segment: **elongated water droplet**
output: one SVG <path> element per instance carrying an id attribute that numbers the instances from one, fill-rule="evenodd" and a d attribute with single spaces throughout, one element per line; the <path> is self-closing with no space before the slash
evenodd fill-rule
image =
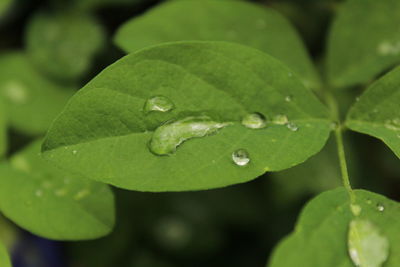
<path id="1" fill-rule="evenodd" d="M 206 116 L 201 116 L 197 117 L 188 117 L 184 119 L 162 125 L 155 130 L 153 134 L 152 138 L 149 144 L 149 148 L 151 152 L 157 155 L 167 155 L 171 154 L 175 152 L 177 147 L 187 140 L 194 138 L 204 137 L 216 133 L 220 129 L 232 124 L 233 123 L 223 123 L 214 121 L 210 118 Z"/>
<path id="2" fill-rule="evenodd" d="M 387 260 L 389 253 L 389 241 L 384 235 L 380 233 L 380 229 L 369 221 L 367 220 L 354 219 L 350 222 L 349 226 L 348 237 L 348 249 L 350 257 L 356 266 L 367 267 L 380 267 Z"/>
<path id="3" fill-rule="evenodd" d="M 294 123 L 293 122 L 289 122 L 288 124 L 287 122 L 287 128 L 292 131 L 298 131 L 299 127 Z"/>
<path id="4" fill-rule="evenodd" d="M 355 204 L 351 204 L 350 207 L 352 212 L 354 216 L 359 216 L 361 212 L 362 209 L 361 206 Z"/>
<path id="5" fill-rule="evenodd" d="M 258 129 L 265 128 L 267 124 L 267 122 L 266 117 L 259 113 L 252 113 L 244 116 L 242 120 L 242 125 L 243 125 L 248 128 L 254 129 Z"/>
<path id="6" fill-rule="evenodd" d="M 279 114 L 274 117 L 273 122 L 275 124 L 282 125 L 286 125 L 289 121 L 288 122 L 288 118 L 287 116 L 282 114 Z"/>
<path id="7" fill-rule="evenodd" d="M 244 149 L 238 149 L 232 153 L 232 159 L 235 164 L 239 166 L 245 166 L 249 164 L 250 160 L 250 158 L 248 152 Z"/>
<path id="8" fill-rule="evenodd" d="M 383 212 L 385 209 L 386 208 L 382 205 L 384 204 L 378 203 L 376 206 L 377 210 L 381 212 Z"/>
<path id="9" fill-rule="evenodd" d="M 172 111 L 170 110 L 174 109 L 174 105 L 172 101 L 166 97 L 162 96 L 155 96 L 153 97 L 148 99 L 145 104 L 143 109 L 145 113 L 148 113 L 152 111 L 165 112 Z"/>

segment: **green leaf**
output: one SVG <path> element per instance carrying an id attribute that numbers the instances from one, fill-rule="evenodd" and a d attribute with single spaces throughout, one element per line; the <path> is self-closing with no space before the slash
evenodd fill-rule
<path id="1" fill-rule="evenodd" d="M 64 168 L 73 170 L 93 179 L 129 189 L 148 191 L 176 191 L 215 188 L 248 181 L 268 171 L 277 171 L 291 167 L 304 161 L 323 147 L 330 132 L 330 122 L 325 108 L 310 91 L 304 87 L 296 75 L 292 75 L 290 70 L 273 58 L 257 50 L 235 44 L 219 42 L 184 42 L 157 46 L 127 56 L 107 68 L 75 95 L 52 126 L 43 145 L 44 155 Z M 176 135 L 181 133 L 184 141 L 174 152 L 174 146 L 168 144 L 168 149 L 155 149 L 152 154 L 149 149 L 154 131 L 164 124 L 169 126 L 157 131 L 156 139 L 171 133 L 171 140 L 179 140 Z M 266 127 L 262 129 L 250 129 L 240 124 L 242 119 L 247 113 L 259 112 L 269 119 Z M 167 112 L 153 111 L 148 113 L 147 102 L 155 96 L 163 96 L 173 102 L 175 108 Z M 245 166 L 236 166 L 232 160 L 232 152 L 244 148 L 250 156 L 250 163 Z M 170 156 L 156 156 L 165 152 L 171 152 Z M 188 132 L 190 122 L 196 130 Z M 277 118 L 281 119 L 276 124 L 270 121 Z M 196 131 L 202 129 L 204 134 Z M 211 131 L 213 123 L 215 131 Z"/>
<path id="2" fill-rule="evenodd" d="M 302 211 L 294 232 L 284 239 L 277 247 L 273 253 L 268 266 L 273 267 L 317 266 L 332 267 L 355 267 L 350 256 L 350 249 L 356 248 L 357 255 L 352 251 L 354 262 L 361 259 L 361 266 L 376 267 L 382 266 L 375 261 L 386 261 L 384 267 L 391 267 L 400 266 L 400 254 L 396 252 L 400 250 L 400 223 L 398 219 L 400 215 L 400 204 L 375 193 L 362 190 L 355 190 L 358 216 L 354 215 L 350 208 L 350 202 L 347 192 L 342 188 L 323 193 L 310 201 Z M 359 239 L 353 239 L 356 233 Z M 390 254 L 386 260 L 388 249 Z M 389 247 L 385 247 L 386 242 Z"/>
<path id="3" fill-rule="evenodd" d="M 312 63 L 300 38 L 288 21 L 282 15 L 271 9 L 242 1 L 214 0 L 183 0 L 181 1 L 168 1 L 157 6 L 141 17 L 136 17 L 122 25 L 115 36 L 115 43 L 127 52 L 133 52 L 149 46 L 165 42 L 193 40 L 208 41 L 223 41 L 234 42 L 254 47 L 275 57 L 280 60 L 301 76 L 306 87 L 319 88 L 319 80 Z"/>
<path id="4" fill-rule="evenodd" d="M 147 1 L 149 0 L 75 0 L 74 4 L 76 8 L 87 10 L 92 9 L 103 8 L 113 6 L 111 7 L 118 6 L 116 7 L 132 5 Z"/>
<path id="5" fill-rule="evenodd" d="M 3 267 L 11 267 L 11 263 L 9 258 L 8 253 L 6 249 L 2 243 L 0 241 L 0 266 Z"/>
<path id="6" fill-rule="evenodd" d="M 80 176 L 70 174 L 55 167 L 42 159 L 39 155 L 41 140 L 33 143 L 20 153 L 12 157 L 9 163 L 0 164 L 0 210 L 10 219 L 20 226 L 33 233 L 47 238 L 59 240 L 68 240 L 91 239 L 106 235 L 110 232 L 114 224 L 114 197 L 108 186 L 103 184 L 87 180 Z"/>
<path id="7" fill-rule="evenodd" d="M 6 119 L 5 108 L 2 100 L 0 97 L 0 158 L 4 155 L 7 149 L 7 134 Z"/>
<path id="8" fill-rule="evenodd" d="M 398 67 L 387 74 L 369 87 L 351 109 L 348 114 L 346 124 L 350 129 L 376 137 L 380 139 L 391 148 L 398 157 L 400 157 L 400 111 L 399 107 L 400 99 L 400 92 L 399 88 L 400 84 L 400 67 Z"/>
<path id="9" fill-rule="evenodd" d="M 93 57 L 102 49 L 105 41 L 105 34 L 103 28 L 95 18 L 85 13 L 76 13 L 72 12 L 58 13 L 37 12 L 29 21 L 26 33 L 26 44 L 28 54 L 35 64 L 44 72 L 60 80 L 75 80 L 87 72 L 91 66 Z"/>
<path id="10" fill-rule="evenodd" d="M 73 93 L 71 89 L 62 87 L 48 80 L 40 75 L 30 63 L 26 56 L 20 52 L 9 52 L 0 56 L 0 98 L 4 99 L 6 112 L 9 122 L 11 126 L 23 132 L 36 135 L 45 132 L 52 121 L 62 108 Z"/>
<path id="11" fill-rule="evenodd" d="M 13 2 L 13 0 L 0 0 L 0 20 L 1 18 L 8 10 Z"/>
<path id="12" fill-rule="evenodd" d="M 396 0 L 348 0 L 341 8 L 331 30 L 328 43 L 328 56 L 327 63 L 329 80 L 332 86 L 342 88 L 368 82 L 377 75 L 395 64 L 400 62 L 400 32 L 397 27 L 400 23 L 399 9 L 400 11 L 400 1 Z"/>

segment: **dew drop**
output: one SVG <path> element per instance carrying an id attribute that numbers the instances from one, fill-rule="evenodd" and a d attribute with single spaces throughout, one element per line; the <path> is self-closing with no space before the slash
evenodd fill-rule
<path id="1" fill-rule="evenodd" d="M 291 95 L 289 95 L 285 97 L 285 101 L 287 102 L 291 102 L 293 100 L 293 96 Z"/>
<path id="2" fill-rule="evenodd" d="M 249 164 L 250 160 L 250 159 L 249 155 L 247 151 L 243 149 L 238 149 L 232 153 L 232 159 L 235 164 L 239 166 L 245 166 Z"/>
<path id="3" fill-rule="evenodd" d="M 242 125 L 248 128 L 254 129 L 258 129 L 265 128 L 267 123 L 266 117 L 259 113 L 252 113 L 244 116 L 242 120 Z"/>
<path id="4" fill-rule="evenodd" d="M 166 97 L 164 96 L 155 96 L 148 99 L 145 104 L 143 110 L 146 113 L 148 113 L 152 111 L 165 112 L 172 111 L 170 110 L 174 109 L 174 105 L 172 101 Z"/>
<path id="5" fill-rule="evenodd" d="M 286 125 L 289 121 L 288 122 L 288 118 L 287 116 L 282 114 L 279 114 L 274 117 L 273 122 L 275 124 L 282 125 Z"/>
<path id="6" fill-rule="evenodd" d="M 368 199 L 366 200 L 367 204 L 371 205 L 372 204 L 372 200 L 370 199 Z"/>
<path id="7" fill-rule="evenodd" d="M 348 251 L 351 259 L 356 266 L 369 267 L 379 267 L 387 260 L 389 253 L 389 242 L 386 236 L 381 233 L 379 228 L 369 221 L 367 220 L 354 219 L 350 222 L 349 226 L 348 237 Z"/>
<path id="8" fill-rule="evenodd" d="M 150 151 L 156 155 L 166 155 L 173 154 L 176 150 L 179 145 L 188 140 L 194 138 L 198 138 L 208 136 L 217 133 L 220 129 L 232 124 L 233 123 L 224 123 L 213 121 L 210 117 L 206 116 L 200 116 L 198 117 L 189 117 L 162 125 L 157 128 L 154 132 L 150 142 L 149 147 Z"/>
<path id="9" fill-rule="evenodd" d="M 299 127 L 294 123 L 292 122 L 290 122 L 286 124 L 288 129 L 292 131 L 298 131 Z"/>
<path id="10" fill-rule="evenodd" d="M 384 205 L 380 203 L 379 202 L 376 206 L 377 210 L 381 212 L 383 212 L 385 209 Z"/>
<path id="11" fill-rule="evenodd" d="M 30 172 L 31 168 L 30 164 L 29 163 L 25 157 L 21 156 L 15 156 L 11 158 L 10 162 L 13 167 L 21 171 L 26 172 Z"/>
<path id="12" fill-rule="evenodd" d="M 361 206 L 355 204 L 351 204 L 350 207 L 351 210 L 354 216 L 359 216 L 362 210 Z"/>
<path id="13" fill-rule="evenodd" d="M 72 153 L 73 155 L 74 153 L 74 155 L 78 153 L 78 151 L 77 150 L 73 150 Z"/>

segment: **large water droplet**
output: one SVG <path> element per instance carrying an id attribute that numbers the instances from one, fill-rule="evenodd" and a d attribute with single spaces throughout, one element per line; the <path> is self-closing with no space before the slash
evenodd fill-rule
<path id="1" fill-rule="evenodd" d="M 265 128 L 267 123 L 266 117 L 259 113 L 252 113 L 244 116 L 242 120 L 242 125 L 243 125 L 248 128 L 254 129 L 258 129 Z"/>
<path id="2" fill-rule="evenodd" d="M 232 153 L 232 159 L 235 164 L 239 166 L 245 166 L 249 164 L 250 160 L 250 158 L 248 152 L 244 149 L 238 149 Z"/>
<path id="3" fill-rule="evenodd" d="M 289 121 L 288 122 L 288 118 L 287 116 L 282 114 L 279 114 L 274 117 L 273 122 L 275 124 L 282 125 L 286 125 Z"/>
<path id="4" fill-rule="evenodd" d="M 286 124 L 288 129 L 292 131 L 298 131 L 299 127 L 294 123 L 292 122 L 290 122 Z"/>
<path id="5" fill-rule="evenodd" d="M 367 267 L 379 267 L 387 260 L 389 253 L 389 241 L 384 235 L 380 233 L 380 229 L 368 220 L 355 219 L 350 222 L 349 226 L 348 237 L 348 249 L 350 257 L 356 266 Z"/>
<path id="6" fill-rule="evenodd" d="M 150 98 L 146 101 L 146 102 L 143 109 L 145 113 L 148 113 L 152 111 L 165 112 L 167 112 L 173 109 L 174 109 L 174 105 L 172 101 L 166 97 L 162 96 L 155 96 Z"/>
<path id="7" fill-rule="evenodd" d="M 166 155 L 171 154 L 175 152 L 177 147 L 187 140 L 194 138 L 204 137 L 216 133 L 220 129 L 226 127 L 232 123 L 224 123 L 213 121 L 210 117 L 206 116 L 200 116 L 198 117 L 189 117 L 173 122 L 162 125 L 155 130 L 153 134 L 152 138 L 149 144 L 150 151 L 157 155 Z"/>
<path id="8" fill-rule="evenodd" d="M 384 205 L 380 203 L 379 202 L 376 206 L 377 210 L 381 212 L 383 212 L 385 209 Z"/>

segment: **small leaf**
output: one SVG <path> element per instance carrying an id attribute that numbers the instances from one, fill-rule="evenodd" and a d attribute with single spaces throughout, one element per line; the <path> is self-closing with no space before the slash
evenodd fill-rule
<path id="1" fill-rule="evenodd" d="M 399 9 L 400 11 L 400 1 L 396 0 L 348 0 L 342 6 L 334 23 L 329 36 L 328 47 L 328 74 L 331 85 L 339 88 L 343 88 L 367 82 L 383 71 L 400 62 L 400 32 L 397 27 L 400 23 Z"/>
<path id="2" fill-rule="evenodd" d="M 73 175 L 54 167 L 39 156 L 40 146 L 41 141 L 36 141 L 23 151 L 11 158 L 10 163 L 1 163 L 0 168 L 0 209 L 4 215 L 25 229 L 43 237 L 59 240 L 75 240 L 96 238 L 108 234 L 114 226 L 114 200 L 112 192 L 106 185 L 86 180 L 80 176 Z"/>
<path id="3" fill-rule="evenodd" d="M 115 43 L 127 52 L 133 52 L 146 47 L 166 42 L 194 40 L 205 41 L 221 41 L 234 42 L 253 47 L 272 55 L 284 63 L 300 76 L 307 87 L 318 88 L 320 84 L 318 76 L 302 42 L 295 30 L 283 16 L 271 9 L 243 1 L 213 0 L 184 0 L 180 1 L 168 1 L 155 7 L 141 17 L 135 17 L 121 26 L 115 37 Z"/>
<path id="4" fill-rule="evenodd" d="M 400 67 L 398 67 L 380 79 L 371 85 L 350 110 L 347 117 L 346 125 L 352 130 L 370 135 L 379 138 L 391 148 L 398 157 L 400 157 L 400 110 L 399 106 L 400 100 L 400 92 L 399 88 L 400 84 Z"/>
<path id="5" fill-rule="evenodd" d="M 268 171 L 275 171 L 289 168 L 304 161 L 322 148 L 330 132 L 330 123 L 326 109 L 309 90 L 305 88 L 296 76 L 288 76 L 290 70 L 273 58 L 257 50 L 236 44 L 213 42 L 187 42 L 156 46 L 127 56 L 105 70 L 75 95 L 50 129 L 43 146 L 45 157 L 68 169 L 73 170 L 87 177 L 129 189 L 148 191 L 176 191 L 215 188 L 248 181 Z M 193 132 L 187 132 L 188 127 L 178 130 L 172 128 L 161 133 L 179 141 L 176 134 L 182 134 L 183 142 L 169 155 L 159 156 L 150 151 L 149 144 L 152 138 L 160 138 L 158 129 L 167 124 L 193 118 L 204 118 L 204 123 L 194 124 Z M 175 108 L 167 112 L 149 112 L 144 108 L 149 98 L 162 95 L 172 101 Z M 242 125 L 242 118 L 255 111 L 269 119 L 267 128 L 251 129 Z M 232 153 L 239 149 L 247 150 L 251 163 L 239 167 L 233 162 Z M 273 123 L 271 119 L 284 113 L 290 122 L 298 128 L 296 132 L 286 126 Z M 210 126 L 210 121 L 225 126 L 215 131 L 205 131 L 204 135 L 196 135 L 198 127 Z M 293 98 L 289 103 L 284 99 L 289 95 Z M 79 151 L 75 156 L 72 150 Z"/>
<path id="6" fill-rule="evenodd" d="M 40 75 L 30 63 L 26 56 L 20 52 L 10 52 L 0 56 L 0 98 L 4 101 L 6 113 L 11 126 L 25 133 L 37 135 L 45 132 L 52 121 L 62 108 L 73 93 L 72 89 L 62 87 L 48 80 Z"/>
<path id="7" fill-rule="evenodd" d="M 44 72 L 60 80 L 74 80 L 79 78 L 89 70 L 93 58 L 104 45 L 105 37 L 104 30 L 96 19 L 88 14 L 68 12 L 62 13 L 54 13 L 38 12 L 33 16 L 28 24 L 26 35 L 27 50 L 28 54 L 35 64 Z"/>
<path id="8" fill-rule="evenodd" d="M 400 254 L 395 252 L 400 251 L 400 223 L 398 219 L 400 215 L 400 206 L 397 202 L 390 200 L 383 196 L 363 190 L 355 190 L 356 204 L 359 209 L 358 216 L 353 215 L 350 206 L 350 201 L 347 193 L 342 187 L 334 190 L 325 192 L 310 201 L 302 211 L 294 232 L 284 239 L 276 248 L 273 253 L 268 266 L 273 267 L 317 266 L 332 267 L 353 267 L 355 263 L 359 263 L 361 267 L 380 267 L 384 261 L 386 267 L 393 267 L 400 266 Z M 384 207 L 383 211 L 378 207 Z M 355 256 L 355 252 L 360 253 Z M 369 258 L 374 255 L 374 259 Z"/>
<path id="9" fill-rule="evenodd" d="M 3 267 L 11 267 L 11 263 L 9 258 L 8 253 L 6 249 L 2 243 L 0 241 L 0 266 Z"/>

